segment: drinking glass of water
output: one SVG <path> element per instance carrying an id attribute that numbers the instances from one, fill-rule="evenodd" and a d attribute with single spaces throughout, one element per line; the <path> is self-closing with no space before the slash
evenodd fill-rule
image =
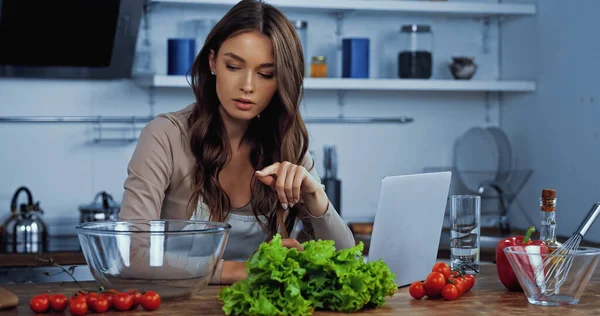
<path id="1" fill-rule="evenodd" d="M 466 273 L 473 274 L 479 273 L 480 245 L 480 208 L 481 198 L 477 195 L 450 195 L 450 201 L 451 239 L 450 243 L 451 257 L 451 269 L 463 269 Z"/>

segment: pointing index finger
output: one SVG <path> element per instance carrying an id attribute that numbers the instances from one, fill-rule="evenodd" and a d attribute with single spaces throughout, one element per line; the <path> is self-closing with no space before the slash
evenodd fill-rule
<path id="1" fill-rule="evenodd" d="M 280 165 L 281 164 L 277 162 L 264 168 L 261 170 L 257 170 L 256 173 L 257 175 L 262 177 L 272 175 L 276 175 L 278 171 Z"/>

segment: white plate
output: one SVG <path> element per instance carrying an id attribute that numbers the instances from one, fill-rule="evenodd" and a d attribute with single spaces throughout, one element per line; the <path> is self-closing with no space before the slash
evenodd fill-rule
<path id="1" fill-rule="evenodd" d="M 495 140 L 499 153 L 499 163 L 498 176 L 496 180 L 502 183 L 506 182 L 512 170 L 514 162 L 514 158 L 512 148 L 508 137 L 500 128 L 496 127 L 488 127 L 487 129 L 493 136 Z"/>
<path id="2" fill-rule="evenodd" d="M 457 141 L 454 148 L 454 165 L 461 179 L 467 188 L 473 192 L 477 192 L 483 183 L 496 180 L 498 174 L 499 164 L 499 154 L 497 145 L 493 135 L 486 129 L 479 127 L 473 127 L 463 134 Z"/>

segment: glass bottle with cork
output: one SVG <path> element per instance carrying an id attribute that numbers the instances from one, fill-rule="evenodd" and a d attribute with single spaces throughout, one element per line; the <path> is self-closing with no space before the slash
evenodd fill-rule
<path id="1" fill-rule="evenodd" d="M 543 189 L 540 200 L 541 226 L 540 236 L 540 240 L 544 241 L 548 246 L 551 253 L 562 245 L 562 244 L 556 240 L 556 223 L 555 219 L 556 205 L 556 191 L 552 189 Z"/>

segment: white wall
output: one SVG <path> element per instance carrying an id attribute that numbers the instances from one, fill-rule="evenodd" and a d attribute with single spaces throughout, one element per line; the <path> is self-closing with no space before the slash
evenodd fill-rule
<path id="1" fill-rule="evenodd" d="M 405 125 L 377 124 L 354 125 L 309 125 L 311 149 L 315 152 L 319 170 L 322 170 L 322 147 L 325 143 L 338 145 L 339 171 L 343 188 L 342 214 L 346 219 L 374 215 L 379 195 L 380 179 L 386 175 L 420 172 L 426 166 L 451 166 L 453 142 L 471 126 L 497 125 L 499 112 L 494 102 L 487 123 L 483 93 L 376 92 L 348 92 L 343 113 L 348 116 L 411 116 L 416 122 Z M 6 124 L 0 124 L 0 180 L 0 212 L 8 215 L 10 198 L 18 186 L 27 185 L 46 212 L 46 220 L 53 224 L 62 223 L 69 227 L 78 220 L 78 204 L 89 203 L 98 191 L 107 190 L 120 201 L 128 162 L 136 144 L 93 144 L 92 124 Z M 422 17 L 383 13 L 348 16 L 344 24 L 344 36 L 367 36 L 371 38 L 371 77 L 394 77 L 397 69 L 396 58 L 400 45 L 397 35 L 401 25 L 407 23 L 427 23 L 432 24 L 435 37 L 434 78 L 451 78 L 445 62 L 454 54 L 473 55 L 480 68 L 474 79 L 496 79 L 498 75 L 498 30 L 493 22 L 490 29 L 489 53 L 483 54 L 482 34 L 483 24 L 479 20 L 466 18 Z M 149 115 L 149 93 L 128 80 L 112 81 L 82 81 L 3 79 L 0 83 L 0 116 L 23 115 Z M 152 19 L 153 52 L 157 73 L 166 74 L 166 38 L 178 35 L 177 22 L 185 18 L 219 17 L 226 11 L 217 9 L 204 10 L 188 6 L 172 6 L 155 9 Z M 334 44 L 335 18 L 324 13 L 288 12 L 290 19 L 302 18 L 309 21 L 308 55 L 324 54 L 328 56 L 331 73 L 336 74 L 338 70 Z M 339 112 L 336 92 L 306 91 L 303 112 L 306 116 L 336 116 Z M 155 93 L 155 113 L 179 110 L 194 100 L 190 89 L 158 89 Z"/>
<path id="2" fill-rule="evenodd" d="M 539 197 L 543 188 L 553 188 L 557 190 L 558 206 L 556 215 L 558 235 L 570 236 L 586 215 L 593 203 L 600 200 L 599 163 L 597 159 L 600 153 L 600 127 L 597 122 L 600 114 L 598 91 L 598 74 L 600 70 L 600 61 L 597 57 L 600 46 L 597 34 L 600 24 L 596 17 L 600 7 L 600 2 L 595 0 L 580 0 L 573 2 L 554 0 L 538 1 L 538 12 L 537 21 L 507 21 L 502 30 L 503 54 L 501 71 L 504 77 L 523 76 L 537 77 L 537 92 L 532 95 L 505 97 L 501 107 L 501 126 L 507 131 L 518 155 L 520 168 L 532 168 L 534 173 L 520 196 L 524 209 L 536 222 L 539 228 Z M 600 228 L 596 225 L 586 235 L 587 240 L 600 241 Z M 523 216 L 515 216 L 519 226 L 526 226 Z M 519 213 L 513 208 L 513 214 Z"/>

